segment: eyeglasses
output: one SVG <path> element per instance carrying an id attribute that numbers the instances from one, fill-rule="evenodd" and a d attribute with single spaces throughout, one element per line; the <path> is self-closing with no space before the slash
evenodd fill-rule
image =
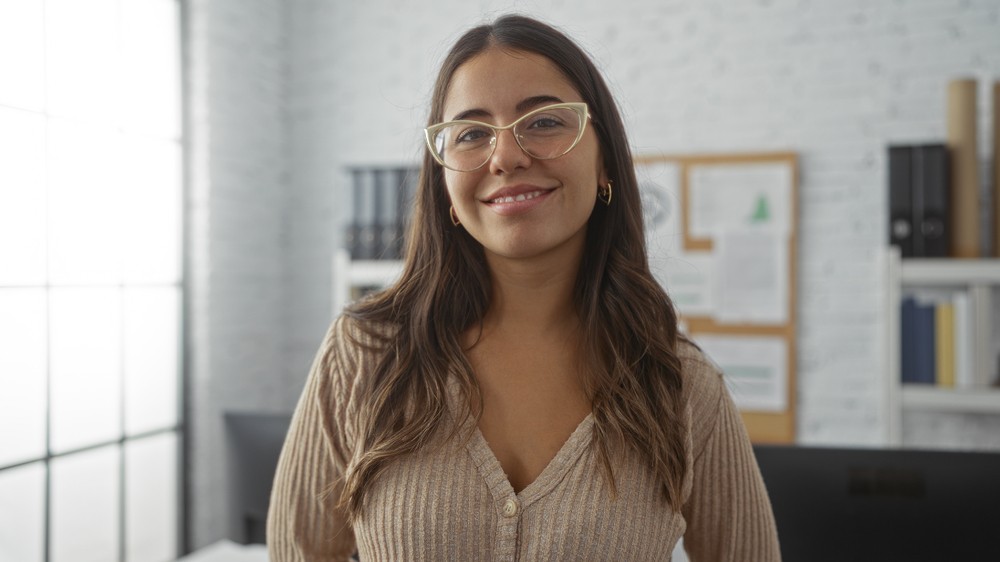
<path id="1" fill-rule="evenodd" d="M 589 114 L 586 102 L 553 104 L 531 111 L 507 126 L 497 126 L 471 120 L 458 120 L 436 124 L 425 129 L 426 143 L 432 155 L 442 166 L 455 171 L 466 172 L 477 170 L 487 163 L 495 151 L 499 132 L 510 129 L 519 147 L 530 157 L 541 160 L 553 159 L 564 155 L 573 149 L 583 136 Z"/>

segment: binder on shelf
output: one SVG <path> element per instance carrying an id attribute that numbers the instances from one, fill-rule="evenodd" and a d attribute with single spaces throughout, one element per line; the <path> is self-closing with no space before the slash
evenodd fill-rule
<path id="1" fill-rule="evenodd" d="M 393 199 L 388 191 L 392 189 L 391 183 L 388 179 L 388 171 L 381 169 L 374 169 L 370 172 L 372 176 L 373 206 L 374 211 L 372 220 L 374 240 L 372 255 L 374 259 L 393 259 L 391 252 L 394 224 L 393 212 L 388 210 L 385 201 Z"/>
<path id="2" fill-rule="evenodd" d="M 360 251 L 359 249 L 361 242 L 361 227 L 359 220 L 361 213 L 361 200 L 364 180 L 363 175 L 363 170 L 358 169 L 350 170 L 351 178 L 352 215 L 345 234 L 344 248 L 348 251 L 352 259 L 358 259 Z"/>
<path id="3" fill-rule="evenodd" d="M 889 146 L 889 244 L 900 247 L 900 255 L 905 258 L 914 256 L 914 246 L 913 201 L 911 185 L 912 164 L 911 159 L 911 148 L 907 146 Z"/>
<path id="4" fill-rule="evenodd" d="M 352 254 L 353 259 L 369 260 L 377 258 L 378 252 L 378 244 L 379 240 L 376 222 L 376 203 L 377 191 L 374 185 L 372 169 L 362 169 L 359 175 L 361 181 L 355 194 L 356 198 L 355 215 L 354 219 L 358 225 L 357 229 L 358 235 L 355 250 Z"/>
<path id="5" fill-rule="evenodd" d="M 918 248 L 924 257 L 949 257 L 950 249 L 951 217 L 950 213 L 949 166 L 948 152 L 946 146 L 941 144 L 915 146 L 913 150 L 915 218 L 918 234 L 916 242 L 923 247 Z"/>
<path id="6" fill-rule="evenodd" d="M 418 170 L 411 167 L 392 166 L 388 167 L 362 167 L 348 168 L 351 177 L 352 205 L 352 217 L 346 229 L 344 246 L 352 260 L 397 260 L 402 258 L 403 242 L 406 224 L 410 215 Z"/>
<path id="7" fill-rule="evenodd" d="M 949 255 L 951 226 L 948 152 L 946 146 L 939 144 L 919 145 L 889 146 L 889 243 L 898 246 L 902 257 L 945 257 Z"/>
<path id="8" fill-rule="evenodd" d="M 382 171 L 384 177 L 380 212 L 382 239 L 382 257 L 395 260 L 402 258 L 402 241 L 404 233 L 402 215 L 406 211 L 400 202 L 402 194 L 405 189 L 405 169 L 387 169 Z"/>

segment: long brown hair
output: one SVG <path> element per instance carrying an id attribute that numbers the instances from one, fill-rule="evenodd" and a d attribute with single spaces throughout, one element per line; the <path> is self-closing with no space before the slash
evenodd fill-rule
<path id="1" fill-rule="evenodd" d="M 558 66 L 588 104 L 614 194 L 611 205 L 597 204 L 589 220 L 584 255 L 575 285 L 574 300 L 583 331 L 586 371 L 585 380 L 595 421 L 592 445 L 598 453 L 604 476 L 615 490 L 611 456 L 628 449 L 644 458 L 661 483 L 661 495 L 675 511 L 680 509 L 681 485 L 686 471 L 681 368 L 676 352 L 676 318 L 670 299 L 652 276 L 647 260 L 640 196 L 624 126 L 609 88 L 590 59 L 572 40 L 554 28 L 525 16 L 509 15 L 468 31 L 458 40 L 444 60 L 434 88 L 428 124 L 440 122 L 446 90 L 455 71 L 474 56 L 493 46 L 541 54 Z M 482 320 L 490 304 L 491 286 L 482 246 L 465 231 L 452 225 L 442 169 L 425 150 L 414 209 L 408 233 L 403 274 L 395 285 L 345 311 L 371 337 L 377 338 L 381 357 L 373 371 L 358 382 L 362 395 L 356 456 L 348 471 L 342 497 L 352 518 L 362 513 L 365 494 L 390 462 L 425 446 L 448 414 L 446 386 L 450 377 L 458 380 L 467 414 L 478 416 L 472 404 L 481 404 L 480 390 L 459 341 L 462 333 Z"/>

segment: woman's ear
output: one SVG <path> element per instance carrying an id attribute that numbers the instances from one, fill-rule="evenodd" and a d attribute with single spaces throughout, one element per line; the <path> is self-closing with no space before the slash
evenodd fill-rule
<path id="1" fill-rule="evenodd" d="M 608 172 L 611 168 L 609 160 L 609 154 L 599 139 L 598 146 L 598 157 L 596 161 L 597 185 L 600 186 L 606 186 L 611 179 Z"/>
<path id="2" fill-rule="evenodd" d="M 607 172 L 607 167 L 602 161 L 598 174 L 598 186 L 605 186 L 609 183 L 609 178 Z"/>

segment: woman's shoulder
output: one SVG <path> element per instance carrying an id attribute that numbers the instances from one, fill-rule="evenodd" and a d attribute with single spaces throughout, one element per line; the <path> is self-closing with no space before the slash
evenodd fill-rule
<path id="1" fill-rule="evenodd" d="M 676 353 L 681 362 L 683 375 L 686 383 L 690 382 L 698 389 L 705 387 L 713 387 L 721 382 L 722 372 L 720 368 L 695 342 L 685 335 L 680 335 L 677 340 Z"/>
<path id="2" fill-rule="evenodd" d="M 370 366 L 388 347 L 397 329 L 387 324 L 368 320 L 343 313 L 334 319 L 327 332 L 321 347 L 321 352 L 327 362 L 335 362 L 344 370 L 354 371 L 363 366 Z"/>
<path id="3" fill-rule="evenodd" d="M 389 344 L 391 333 L 388 327 L 371 323 L 343 313 L 333 320 L 326 333 L 314 361 L 309 378 L 314 381 L 318 399 L 330 413 L 351 427 L 350 417 L 343 417 L 346 413 L 357 412 L 361 404 L 361 391 L 365 386 L 364 381 L 374 370 Z"/>
<path id="4" fill-rule="evenodd" d="M 684 401 L 689 408 L 693 424 L 692 430 L 705 425 L 705 420 L 712 420 L 716 416 L 722 395 L 726 391 L 722 370 L 700 347 L 690 339 L 684 336 L 679 336 L 677 346 L 677 355 L 681 363 Z"/>
<path id="5" fill-rule="evenodd" d="M 345 312 L 334 318 L 329 331 L 338 337 L 347 338 L 351 341 L 361 345 L 376 345 L 380 342 L 391 339 L 399 328 L 388 323 L 369 319 Z"/>

